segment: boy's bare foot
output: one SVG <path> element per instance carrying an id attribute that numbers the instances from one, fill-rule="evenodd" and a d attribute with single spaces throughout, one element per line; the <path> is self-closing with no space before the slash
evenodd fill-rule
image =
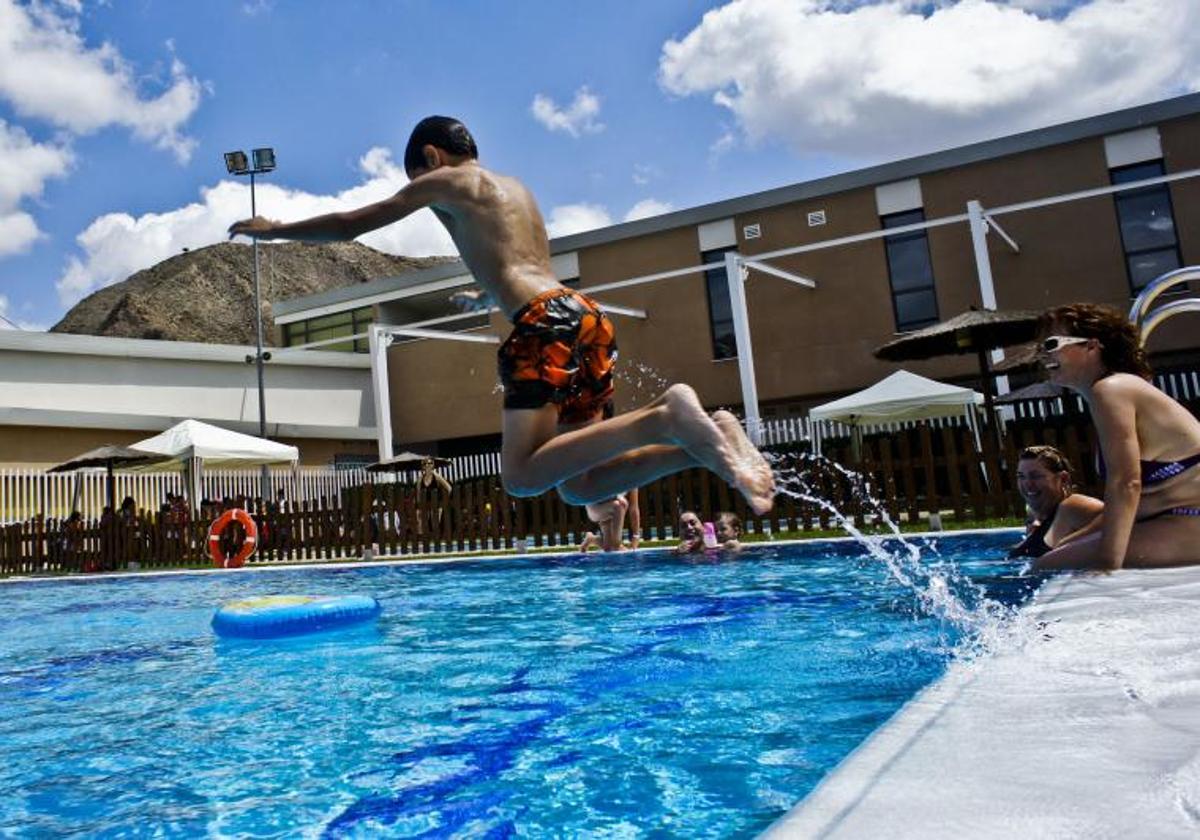
<path id="1" fill-rule="evenodd" d="M 775 492 L 773 472 L 766 460 L 746 435 L 740 422 L 730 411 L 718 410 L 712 414 L 712 419 L 730 447 L 734 450 L 741 471 L 747 475 L 748 484 L 736 484 L 737 488 L 746 496 L 756 514 L 761 515 L 772 509 Z M 765 507 L 757 508 L 751 496 L 752 492 L 756 498 L 765 499 Z"/>
<path id="2" fill-rule="evenodd" d="M 773 477 L 769 468 L 755 449 L 753 458 L 744 458 L 739 441 L 731 444 L 726 435 L 706 413 L 693 390 L 685 385 L 673 385 L 663 396 L 674 438 L 691 456 L 715 472 L 741 492 L 756 515 L 766 513 L 772 508 L 774 492 Z M 753 447 L 747 439 L 746 446 Z"/>

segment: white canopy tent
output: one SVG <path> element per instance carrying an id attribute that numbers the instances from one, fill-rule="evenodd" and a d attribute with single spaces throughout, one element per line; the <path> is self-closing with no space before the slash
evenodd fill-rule
<path id="1" fill-rule="evenodd" d="M 811 409 L 809 413 L 810 421 L 831 421 L 853 426 L 856 449 L 860 441 L 861 427 L 916 420 L 965 415 L 975 428 L 975 411 L 984 401 L 983 395 L 971 389 L 951 385 L 900 370 L 866 389 Z"/>
<path id="2" fill-rule="evenodd" d="M 231 431 L 198 421 L 189 419 L 181 422 L 157 435 L 131 445 L 135 449 L 169 457 L 171 461 L 147 466 L 146 470 L 160 470 L 179 469 L 180 465 L 195 458 L 210 468 L 236 468 L 280 464 L 296 464 L 300 455 L 296 447 L 245 434 Z"/>
<path id="3" fill-rule="evenodd" d="M 198 510 L 201 493 L 200 473 L 205 467 L 230 469 L 259 466 L 264 468 L 264 497 L 267 493 L 265 471 L 267 466 L 287 464 L 294 467 L 298 462 L 299 454 L 298 448 L 189 419 L 175 425 L 160 434 L 133 444 L 132 449 L 165 456 L 166 460 L 132 468 L 132 471 L 166 471 L 183 470 L 189 504 L 193 511 Z"/>

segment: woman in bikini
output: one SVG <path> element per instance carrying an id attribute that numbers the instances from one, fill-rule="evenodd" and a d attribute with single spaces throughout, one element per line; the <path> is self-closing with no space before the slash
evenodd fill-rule
<path id="1" fill-rule="evenodd" d="M 1066 457 L 1053 446 L 1029 446 L 1020 453 L 1017 470 L 1018 488 L 1027 505 L 1030 515 L 1029 526 L 1025 538 L 1008 553 L 1010 557 L 1038 558 L 1064 542 L 1068 536 L 1083 528 L 1103 511 L 1103 502 L 1091 496 L 1074 492 L 1071 467 Z"/>
<path id="2" fill-rule="evenodd" d="M 1118 310 L 1093 304 L 1074 304 L 1051 309 L 1043 315 L 1042 359 L 1051 381 L 1076 391 L 1088 402 L 1100 445 L 1105 488 L 1103 514 L 1034 563 L 1035 569 L 1113 569 L 1200 564 L 1200 422 L 1185 408 L 1149 383 L 1150 372 L 1136 328 Z"/>

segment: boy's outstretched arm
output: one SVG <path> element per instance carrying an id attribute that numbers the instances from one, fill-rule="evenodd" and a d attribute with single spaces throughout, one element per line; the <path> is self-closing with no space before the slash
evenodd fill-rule
<path id="1" fill-rule="evenodd" d="M 230 239 L 240 234 L 261 239 L 283 239 L 314 242 L 346 241 L 399 220 L 418 210 L 442 202 L 453 203 L 463 188 L 461 175 L 450 166 L 420 175 L 391 197 L 353 210 L 325 214 L 294 222 L 279 222 L 260 217 L 235 222 L 228 229 Z"/>

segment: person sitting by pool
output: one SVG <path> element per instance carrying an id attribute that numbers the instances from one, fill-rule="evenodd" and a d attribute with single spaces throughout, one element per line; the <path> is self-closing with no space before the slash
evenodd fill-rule
<path id="1" fill-rule="evenodd" d="M 734 513 L 725 511 L 718 513 L 715 523 L 715 531 L 718 542 L 721 548 L 730 551 L 739 551 L 742 547 L 740 540 L 743 533 L 743 527 L 740 518 Z"/>
<path id="2" fill-rule="evenodd" d="M 626 548 L 638 549 L 640 541 L 640 511 L 638 505 L 638 490 L 635 488 L 607 502 L 587 505 L 585 509 L 590 520 L 599 526 L 599 531 L 586 534 L 578 549 L 582 552 L 586 552 L 593 548 L 598 548 L 603 551 L 620 551 Z M 622 542 L 625 521 L 628 516 L 631 541 L 627 544 Z"/>
<path id="3" fill-rule="evenodd" d="M 626 494 L 621 494 L 605 502 L 595 503 L 585 506 L 585 511 L 589 520 L 599 526 L 597 531 L 586 534 L 578 549 L 582 552 L 586 552 L 593 548 L 598 548 L 604 552 L 622 550 L 621 538 L 627 511 L 629 506 Z"/>
<path id="4" fill-rule="evenodd" d="M 1150 371 L 1137 329 L 1118 310 L 1094 304 L 1073 304 L 1052 309 L 1043 314 L 1042 360 L 1052 382 L 1073 389 L 1087 401 L 1098 436 L 1105 484 L 1103 513 L 1034 563 L 1035 570 L 1094 568 L 1108 570 L 1130 567 L 1152 567 L 1200 563 L 1200 423 L 1188 410 L 1149 383 Z"/>
<path id="5" fill-rule="evenodd" d="M 1073 492 L 1071 464 L 1062 453 L 1051 445 L 1029 446 L 1020 453 L 1017 470 L 1018 488 L 1028 507 L 1029 519 L 1026 537 L 1009 551 L 1009 557 L 1040 557 L 1064 541 L 1067 537 L 1090 523 L 1103 509 L 1103 502 L 1093 497 Z"/>

